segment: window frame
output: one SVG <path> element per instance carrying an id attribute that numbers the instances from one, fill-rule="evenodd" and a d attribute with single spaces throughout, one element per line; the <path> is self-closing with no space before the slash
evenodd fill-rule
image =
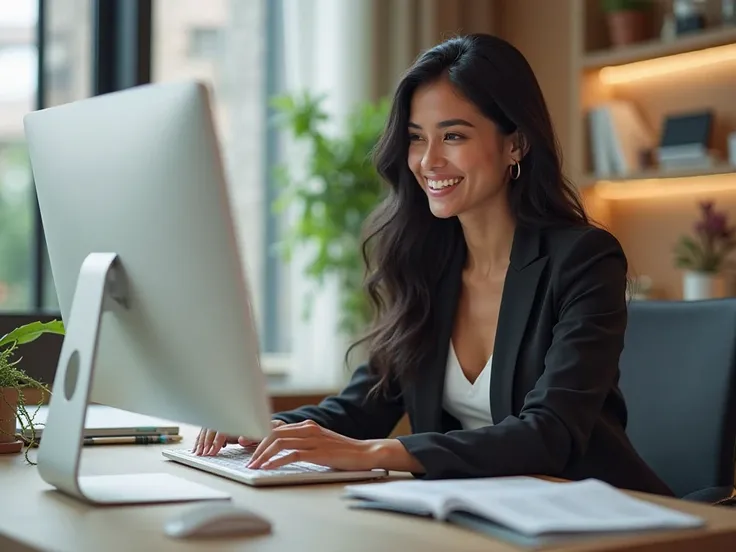
<path id="1" fill-rule="evenodd" d="M 92 95 L 96 95 L 150 82 L 151 20 L 152 0 L 92 0 Z M 31 243 L 31 295 L 30 308 L 0 313 L 0 335 L 20 325 L 36 321 L 48 321 L 62 317 L 58 309 L 46 309 L 46 279 L 50 277 L 45 239 L 39 206 L 35 194 L 31 205 L 33 220 Z M 28 361 L 25 367 L 29 375 L 52 385 L 61 349 L 61 340 L 48 340 L 41 346 L 35 347 L 29 344 L 24 355 Z M 48 0 L 37 0 L 36 42 L 37 46 L 37 85 L 34 109 L 47 108 L 47 93 L 46 78 L 47 14 Z"/>
<path id="2" fill-rule="evenodd" d="M 96 96 L 151 82 L 153 31 L 153 0 L 91 0 L 92 38 L 91 95 Z M 265 216 L 266 257 L 264 261 L 265 285 L 262 368 L 269 377 L 281 379 L 290 376 L 291 354 L 278 345 L 283 339 L 280 333 L 279 312 L 280 291 L 278 284 L 282 277 L 280 261 L 270 252 L 278 239 L 279 217 L 269 209 Z M 46 308 L 48 291 L 47 279 L 51 277 L 43 228 L 38 202 L 34 194 L 32 205 L 33 222 L 31 239 L 31 308 L 13 312 L 0 312 L 0 327 L 8 328 L 38 320 L 46 321 L 62 317 L 58 309 Z M 265 85 L 267 98 L 279 91 L 280 81 L 278 70 L 280 35 L 281 0 L 266 0 L 266 30 L 267 52 Z M 37 84 L 34 109 L 47 108 L 46 52 L 48 0 L 37 0 L 38 14 L 36 30 L 37 58 Z M 52 384 L 61 347 L 59 343 L 40 348 L 33 348 L 34 366 L 28 369 L 29 374 Z M 273 203 L 276 188 L 272 174 L 273 166 L 278 160 L 278 131 L 267 124 L 267 142 L 264 164 L 265 191 L 268 205 Z M 264 105 L 267 117 L 273 115 L 269 105 Z"/>

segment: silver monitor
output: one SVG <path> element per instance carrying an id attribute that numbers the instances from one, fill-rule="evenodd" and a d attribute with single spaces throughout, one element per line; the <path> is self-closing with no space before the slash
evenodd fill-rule
<path id="1" fill-rule="evenodd" d="M 270 408 L 265 379 L 260 367 L 257 335 L 247 281 L 243 270 L 206 87 L 195 82 L 143 86 L 27 114 L 24 124 L 51 268 L 66 331 L 38 457 L 38 468 L 43 479 L 60 490 L 93 503 L 131 503 L 223 498 L 223 493 L 165 474 L 102 476 L 83 476 L 78 473 L 86 404 L 93 402 L 260 439 L 270 432 Z"/>

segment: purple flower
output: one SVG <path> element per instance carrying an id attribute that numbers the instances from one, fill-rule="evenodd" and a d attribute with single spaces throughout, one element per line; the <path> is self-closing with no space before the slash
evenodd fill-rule
<path id="1" fill-rule="evenodd" d="M 676 260 L 676 265 L 681 268 L 706 272 L 718 272 L 725 266 L 726 258 L 736 247 L 736 227 L 729 226 L 727 213 L 716 211 L 713 201 L 704 201 L 699 203 L 701 217 L 694 225 L 695 237 L 683 236 L 675 248 Z"/>
<path id="2" fill-rule="evenodd" d="M 700 205 L 703 215 L 702 219 L 695 224 L 695 231 L 699 234 L 703 235 L 706 239 L 715 240 L 722 238 L 728 239 L 732 236 L 734 228 L 728 228 L 728 221 L 726 212 L 718 212 L 714 210 L 714 206 L 712 201 L 700 203 Z"/>

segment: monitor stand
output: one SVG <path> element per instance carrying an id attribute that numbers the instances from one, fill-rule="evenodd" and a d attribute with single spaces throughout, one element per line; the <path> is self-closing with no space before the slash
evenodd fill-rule
<path id="1" fill-rule="evenodd" d="M 99 331 L 103 311 L 129 308 L 125 275 L 117 255 L 113 253 L 92 253 L 86 257 L 81 267 L 67 323 L 67 328 L 58 364 L 46 422 L 40 442 L 37 461 L 39 473 L 43 480 L 64 493 L 93 504 L 137 504 L 219 499 L 229 499 L 230 495 L 166 473 L 142 473 L 111 475 L 80 476 L 79 468 L 87 406 L 89 401 L 98 346 Z"/>

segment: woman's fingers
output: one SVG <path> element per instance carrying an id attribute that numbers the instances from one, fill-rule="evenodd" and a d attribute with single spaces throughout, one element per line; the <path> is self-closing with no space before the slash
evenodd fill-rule
<path id="1" fill-rule="evenodd" d="M 215 430 L 204 428 L 202 428 L 198 436 L 193 452 L 197 455 L 201 455 L 205 453 L 211 446 L 217 433 Z"/>
<path id="2" fill-rule="evenodd" d="M 260 465 L 260 469 L 276 469 L 295 462 L 304 461 L 310 461 L 310 455 L 315 451 L 309 450 L 292 450 L 285 454 L 278 457 L 274 457 Z"/>
<path id="3" fill-rule="evenodd" d="M 238 442 L 238 438 L 213 430 L 205 428 L 202 428 L 197 436 L 192 452 L 198 455 L 216 455 L 227 443 L 234 443 Z"/>
<path id="4" fill-rule="evenodd" d="M 273 461 L 274 457 L 284 450 L 291 450 L 284 456 L 298 457 L 300 453 L 313 449 L 315 445 L 314 441 L 308 438 L 277 438 L 258 456 L 254 455 L 248 467 L 253 469 L 257 469 L 263 466 L 270 461 Z"/>
<path id="5" fill-rule="evenodd" d="M 205 454 L 210 455 L 216 455 L 226 443 L 228 440 L 228 436 L 225 434 L 217 432 L 213 440 L 211 445 Z"/>
<path id="6" fill-rule="evenodd" d="M 257 440 L 253 440 L 248 438 L 244 436 L 240 436 L 237 441 L 239 445 L 246 448 L 255 446 L 260 442 Z"/>
<path id="7" fill-rule="evenodd" d="M 202 428 L 195 439 L 192 452 L 198 456 L 205 455 L 216 455 L 225 446 L 230 443 L 237 443 L 244 447 L 252 447 L 258 445 L 259 441 L 244 436 L 236 437 L 207 428 Z M 274 429 L 287 424 L 279 420 L 273 420 L 271 425 Z"/>
<path id="8" fill-rule="evenodd" d="M 283 438 L 301 438 L 319 435 L 320 427 L 310 420 L 296 424 L 283 424 L 274 428 L 274 431 L 267 437 L 261 441 L 252 456 L 251 460 L 247 467 L 253 467 L 262 455 L 271 445 L 276 439 Z"/>

